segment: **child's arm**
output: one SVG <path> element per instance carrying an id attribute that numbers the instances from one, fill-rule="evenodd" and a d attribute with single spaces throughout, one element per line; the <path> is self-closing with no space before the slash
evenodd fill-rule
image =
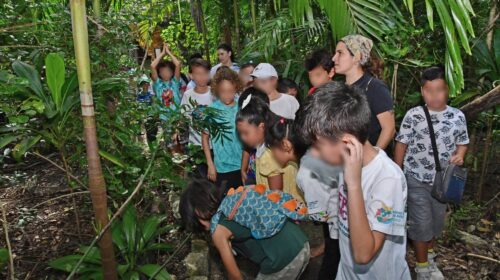
<path id="1" fill-rule="evenodd" d="M 234 256 L 231 249 L 230 238 L 232 237 L 232 233 L 225 227 L 221 225 L 217 225 L 217 226 L 212 236 L 213 241 L 215 246 L 219 252 L 223 263 L 226 269 L 228 274 L 228 278 L 231 280 L 239 280 L 243 278 L 235 260 Z"/>
<path id="2" fill-rule="evenodd" d="M 464 159 L 468 146 L 469 145 L 457 145 L 456 151 L 455 152 L 452 156 L 450 160 L 450 163 L 460 166 L 463 165 L 464 161 Z"/>
<path id="3" fill-rule="evenodd" d="M 403 167 L 404 158 L 407 148 L 407 144 L 406 144 L 396 141 L 396 143 L 394 151 L 394 160 L 397 165 L 402 169 Z"/>
<path id="4" fill-rule="evenodd" d="M 151 64 L 151 77 L 153 82 L 155 82 L 158 78 L 159 76 L 157 71 L 157 67 L 158 65 L 162 60 L 166 54 L 166 48 L 164 43 L 164 46 L 161 52 L 155 59 Z"/>
<path id="5" fill-rule="evenodd" d="M 283 191 L 283 175 L 281 174 L 278 175 L 270 176 L 267 178 L 269 187 L 271 190 L 278 190 Z"/>
<path id="6" fill-rule="evenodd" d="M 243 149 L 242 155 L 241 170 L 241 175 L 243 184 L 244 186 L 247 179 L 247 173 L 250 156 L 249 152 L 245 149 Z"/>
<path id="7" fill-rule="evenodd" d="M 217 177 L 217 172 L 211 155 L 209 139 L 209 134 L 203 131 L 202 136 L 202 146 L 206 159 L 208 167 L 208 172 L 207 176 L 209 180 L 215 182 Z"/>
<path id="8" fill-rule="evenodd" d="M 165 43 L 164 48 L 165 48 L 165 52 L 169 55 L 176 67 L 175 66 L 175 71 L 174 76 L 178 79 L 176 80 L 180 81 L 181 73 L 181 68 L 182 64 L 180 60 L 171 52 L 167 43 Z"/>
<path id="9" fill-rule="evenodd" d="M 361 184 L 361 173 L 363 158 L 363 145 L 357 139 L 352 136 L 346 136 L 345 138 L 347 141 L 346 148 L 343 152 L 344 164 L 344 179 L 347 186 L 348 198 L 348 216 L 349 230 L 354 261 L 359 264 L 365 264 L 370 262 L 383 245 L 385 238 L 385 234 L 377 231 L 372 231 L 369 223 L 365 206 Z"/>
<path id="10" fill-rule="evenodd" d="M 381 131 L 379 137 L 377 141 L 376 146 L 382 149 L 385 149 L 389 144 L 392 140 L 395 134 L 395 122 L 394 113 L 391 109 L 391 111 L 387 111 L 379 114 L 378 113 L 377 118 L 381 126 Z"/>

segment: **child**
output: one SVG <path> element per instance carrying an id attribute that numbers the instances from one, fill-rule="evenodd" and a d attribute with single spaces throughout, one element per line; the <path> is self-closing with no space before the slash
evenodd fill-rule
<path id="1" fill-rule="evenodd" d="M 272 119 L 278 117 L 271 112 L 268 105 L 261 99 L 249 94 L 243 102 L 240 110 L 237 115 L 236 122 L 237 128 L 241 139 L 247 146 L 256 148 L 255 164 L 256 174 L 256 183 L 264 185 L 272 190 L 282 190 L 293 195 L 295 199 L 302 201 L 303 199 L 296 191 L 296 183 L 295 178 L 297 171 L 296 166 L 288 165 L 284 168 L 279 165 L 273 157 L 271 151 L 265 146 L 265 135 L 266 127 Z"/>
<path id="2" fill-rule="evenodd" d="M 181 100 L 180 87 L 181 63 L 171 52 L 167 43 L 164 43 L 163 49 L 159 56 L 151 63 L 151 77 L 153 81 L 153 89 L 158 100 L 160 101 L 164 108 L 175 108 L 175 104 L 179 104 Z M 164 61 L 163 58 L 168 54 L 173 61 Z M 161 113 L 160 118 L 166 120 L 167 116 Z"/>
<path id="3" fill-rule="evenodd" d="M 243 85 L 244 89 L 244 90 L 252 86 L 253 84 L 253 78 L 251 75 L 256 66 L 254 63 L 250 62 L 242 65 L 238 73 L 241 81 Z"/>
<path id="4" fill-rule="evenodd" d="M 254 85 L 259 89 L 267 94 L 269 98 L 270 102 L 270 108 L 273 113 L 282 117 L 290 119 L 295 119 L 295 114 L 299 107 L 298 101 L 293 97 L 289 95 L 278 92 L 277 87 L 278 79 L 278 75 L 276 70 L 271 64 L 267 63 L 260 63 L 255 69 L 252 73 L 252 75 L 254 78 Z"/>
<path id="5" fill-rule="evenodd" d="M 151 101 L 151 97 L 153 94 L 151 90 L 150 82 L 149 78 L 145 75 L 142 75 L 139 80 L 138 84 L 140 88 L 139 92 L 137 93 L 136 100 L 141 103 L 151 104 L 152 100 Z"/>
<path id="6" fill-rule="evenodd" d="M 334 66 L 331 53 L 323 49 L 315 51 L 311 53 L 305 61 L 304 66 L 308 72 L 309 80 L 312 86 L 308 93 L 309 96 L 314 92 L 317 87 L 326 83 L 330 82 L 335 73 Z"/>
<path id="7" fill-rule="evenodd" d="M 405 209 L 407 192 L 404 174 L 401 170 L 381 149 L 374 147 L 367 141 L 370 122 L 370 109 L 366 98 L 359 93 L 357 88 L 351 88 L 340 82 L 330 82 L 317 88 L 314 94 L 308 98 L 298 115 L 297 124 L 300 128 L 303 139 L 310 139 L 318 150 L 323 160 L 334 166 L 344 165 L 343 174 L 339 188 L 339 238 L 341 258 L 336 279 L 412 279 L 405 259 L 406 249 L 406 235 L 405 228 L 406 216 Z"/>
<path id="8" fill-rule="evenodd" d="M 275 191 L 265 191 L 264 186 L 241 187 L 237 189 L 230 189 L 228 194 L 223 200 L 220 190 L 211 183 L 205 180 L 193 180 L 188 185 L 181 196 L 179 208 L 184 226 L 191 231 L 210 231 L 213 242 L 220 255 L 227 272 L 228 279 L 243 279 L 233 254 L 233 250 L 259 265 L 259 273 L 255 279 L 298 279 L 306 267 L 309 261 L 309 244 L 305 235 L 297 225 L 288 218 L 296 219 L 305 217 L 302 213 L 307 210 L 301 206 L 297 212 L 290 208 L 299 204 L 288 195 Z M 259 223 L 264 220 L 271 221 L 267 223 Z"/>
<path id="9" fill-rule="evenodd" d="M 441 203 L 430 195 L 435 174 L 435 164 L 433 153 L 438 152 L 440 162 L 444 169 L 449 163 L 462 165 L 469 141 L 464 114 L 458 109 L 447 106 L 448 92 L 448 87 L 445 80 L 444 68 L 435 66 L 427 69 L 422 73 L 421 82 L 421 88 L 423 99 L 430 114 L 436 137 L 437 151 L 433 151 L 426 116 L 422 106 L 414 107 L 407 112 L 402 122 L 400 130 L 396 140 L 395 155 L 394 160 L 404 170 L 408 184 L 408 237 L 412 240 L 416 255 L 416 267 L 417 279 L 434 279 L 443 279 L 443 275 L 439 270 L 434 260 L 435 255 L 433 245 L 435 239 L 443 230 L 446 208 L 446 204 Z"/>
<path id="10" fill-rule="evenodd" d="M 300 90 L 297 84 L 292 79 L 284 78 L 280 78 L 278 81 L 278 92 L 286 93 L 287 94 L 294 97 L 298 100 L 299 100 L 299 94 Z"/>
<path id="11" fill-rule="evenodd" d="M 209 62 L 200 58 L 195 58 L 190 61 L 189 68 L 189 73 L 194 83 L 194 88 L 187 90 L 182 97 L 181 105 L 186 105 L 186 107 L 191 110 L 196 108 L 191 108 L 192 100 L 200 107 L 211 105 L 215 97 L 211 93 L 209 82 L 209 76 L 210 66 Z M 193 145 L 200 148 L 202 147 L 201 134 L 191 126 L 189 129 L 189 144 Z M 198 164 L 197 169 L 200 176 L 205 177 L 207 176 L 207 171 L 208 167 L 204 164 Z"/>
<path id="12" fill-rule="evenodd" d="M 312 149 L 306 153 L 307 147 L 298 132 L 301 128 L 296 126 L 292 120 L 281 119 L 269 127 L 266 136 L 266 143 L 270 148 L 275 159 L 284 167 L 291 162 L 296 163 L 300 162 L 300 167 L 296 178 L 298 187 L 302 190 L 308 210 L 309 217 L 313 220 L 322 223 L 325 242 L 319 246 L 311 248 L 311 257 L 315 257 L 325 253 L 320 270 L 318 275 L 318 279 L 335 279 L 340 259 L 340 254 L 338 236 L 338 184 L 341 171 L 340 167 L 332 166 L 317 158 Z"/>
<path id="13" fill-rule="evenodd" d="M 255 158 L 256 150 L 254 147 L 250 147 L 245 145 L 242 156 L 242 163 L 241 167 L 243 184 L 246 185 L 256 184 L 256 175 Z M 253 98 L 257 98 L 269 106 L 269 99 L 267 95 L 254 87 L 249 87 L 245 89 L 239 98 L 238 103 L 239 108 L 241 108 L 243 101 L 249 96 L 247 95 L 252 95 Z"/>
<path id="14" fill-rule="evenodd" d="M 206 157 L 208 168 L 208 177 L 211 181 L 216 182 L 216 185 L 225 189 L 225 191 L 230 187 L 237 187 L 242 185 L 241 171 L 242 153 L 242 146 L 235 128 L 235 121 L 238 110 L 236 95 L 241 89 L 241 84 L 237 73 L 225 66 L 221 66 L 215 75 L 212 81 L 212 86 L 215 96 L 219 99 L 210 105 L 211 108 L 218 109 L 220 116 L 217 121 L 221 123 L 225 123 L 229 126 L 228 130 L 222 131 L 223 135 L 216 139 L 212 138 L 212 144 L 215 159 L 213 161 L 210 149 L 210 135 L 207 133 L 203 133 L 202 140 L 203 149 Z"/>

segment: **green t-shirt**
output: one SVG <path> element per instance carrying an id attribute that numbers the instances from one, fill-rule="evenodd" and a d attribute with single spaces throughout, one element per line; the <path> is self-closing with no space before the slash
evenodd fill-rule
<path id="1" fill-rule="evenodd" d="M 232 246 L 238 253 L 248 258 L 253 262 L 260 266 L 260 273 L 265 274 L 271 274 L 281 270 L 292 261 L 303 248 L 306 241 L 307 243 L 307 237 L 297 225 L 290 221 L 286 222 L 282 230 L 277 234 L 269 238 L 263 239 L 256 239 L 252 237 L 249 229 L 233 221 L 226 220 L 226 217 L 222 217 L 219 223 L 231 231 L 233 235 Z"/>

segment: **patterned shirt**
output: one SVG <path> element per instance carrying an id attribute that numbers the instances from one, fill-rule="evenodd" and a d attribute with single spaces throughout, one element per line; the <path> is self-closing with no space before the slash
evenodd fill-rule
<path id="1" fill-rule="evenodd" d="M 404 160 L 404 173 L 424 183 L 432 183 L 434 179 L 436 171 L 428 125 L 423 108 L 419 106 L 411 109 L 407 112 L 402 122 L 399 133 L 396 138 L 396 141 L 408 145 Z M 435 134 L 437 147 L 441 166 L 447 166 L 458 145 L 465 145 L 469 143 L 466 121 L 464 114 L 458 109 L 448 106 L 441 112 L 429 111 Z"/>

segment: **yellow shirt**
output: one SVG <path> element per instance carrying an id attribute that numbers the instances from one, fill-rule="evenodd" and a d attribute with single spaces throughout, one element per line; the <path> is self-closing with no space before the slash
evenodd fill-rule
<path id="1" fill-rule="evenodd" d="M 296 199 L 303 202 L 303 195 L 297 186 L 296 181 L 296 177 L 298 170 L 298 166 L 294 163 L 289 163 L 284 169 L 279 165 L 273 157 L 271 152 L 267 147 L 265 151 L 260 158 L 256 158 L 256 183 L 264 185 L 269 189 L 268 177 L 270 177 L 282 174 L 283 176 L 283 191 L 292 195 Z"/>

